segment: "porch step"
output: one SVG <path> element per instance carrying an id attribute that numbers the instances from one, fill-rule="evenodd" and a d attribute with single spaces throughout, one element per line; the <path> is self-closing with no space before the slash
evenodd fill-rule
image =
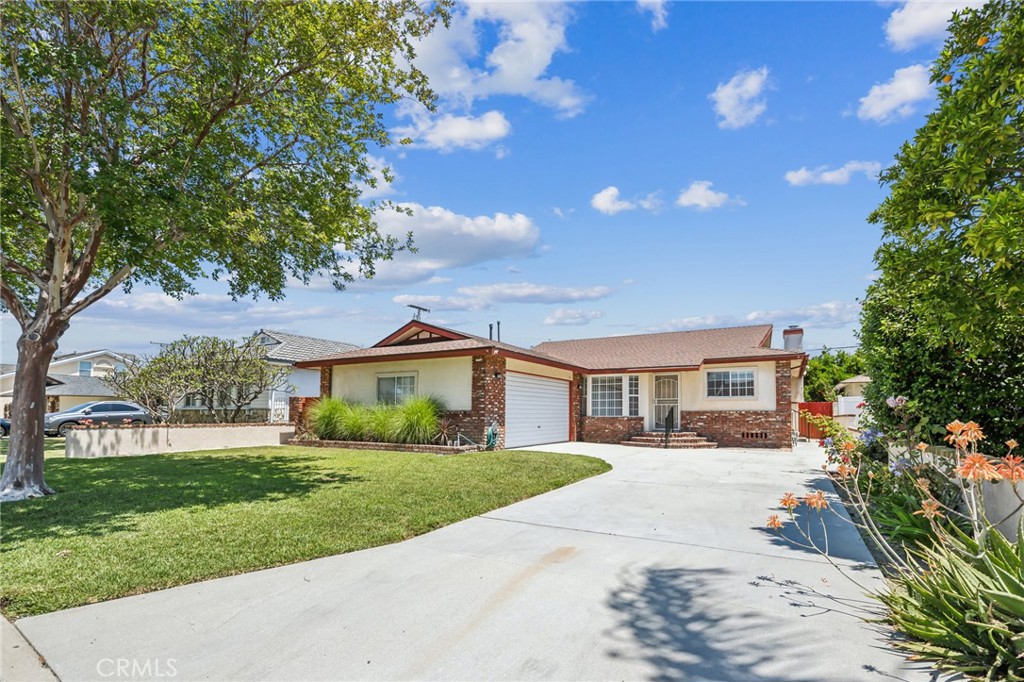
<path id="1" fill-rule="evenodd" d="M 699 435 L 695 432 L 673 432 L 669 434 L 667 445 L 668 449 L 688 449 L 717 448 L 717 443 L 710 441 L 705 437 Z M 664 432 L 643 432 L 620 442 L 621 444 L 639 447 L 662 448 L 667 446 Z"/>
<path id="2" fill-rule="evenodd" d="M 718 443 L 705 440 L 697 442 L 672 442 L 671 439 L 667 446 L 667 449 L 710 449 L 717 448 Z M 664 442 L 642 442 L 634 440 L 623 440 L 620 444 L 634 447 L 657 448 L 665 448 Z"/>

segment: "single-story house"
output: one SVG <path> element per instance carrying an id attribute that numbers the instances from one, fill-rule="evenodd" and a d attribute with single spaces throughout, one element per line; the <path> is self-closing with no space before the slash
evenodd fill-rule
<path id="1" fill-rule="evenodd" d="M 320 395 L 320 373 L 318 369 L 304 369 L 297 366 L 300 361 L 349 352 L 360 348 L 354 344 L 306 336 L 275 330 L 261 329 L 253 334 L 265 352 L 265 357 L 269 364 L 291 368 L 283 386 L 265 391 L 245 408 L 241 419 L 248 421 L 289 422 L 290 397 L 311 397 Z M 180 407 L 186 421 L 204 421 L 208 419 L 207 410 L 195 396 L 187 396 Z"/>
<path id="2" fill-rule="evenodd" d="M 413 319 L 372 347 L 296 363 L 296 367 L 320 369 L 320 394 L 362 403 L 395 402 L 408 395 L 431 394 L 443 398 L 460 433 L 482 443 L 488 426 L 497 426 L 499 447 L 517 447 L 574 440 L 615 443 L 638 437 L 637 445 L 645 442 L 644 432 L 664 431 L 667 420 L 681 434 L 676 444 L 791 448 L 807 357 L 801 348 L 803 331 L 795 326 L 784 330 L 784 349 L 771 349 L 772 325 L 763 325 L 549 342 L 528 349 Z"/>
<path id="3" fill-rule="evenodd" d="M 844 380 L 836 384 L 834 389 L 838 395 L 850 397 L 859 396 L 863 396 L 865 387 L 871 380 L 869 376 L 861 374 Z"/>

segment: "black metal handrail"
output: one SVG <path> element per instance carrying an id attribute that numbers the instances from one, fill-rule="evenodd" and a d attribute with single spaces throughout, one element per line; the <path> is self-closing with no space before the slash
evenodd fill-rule
<path id="1" fill-rule="evenodd" d="M 665 430 L 663 448 L 667 449 L 669 444 L 670 435 L 674 428 L 674 415 L 675 407 L 671 407 L 665 417 Z"/>

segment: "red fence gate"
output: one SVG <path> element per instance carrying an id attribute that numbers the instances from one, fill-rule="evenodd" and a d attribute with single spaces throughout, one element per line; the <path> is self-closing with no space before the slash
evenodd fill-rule
<path id="1" fill-rule="evenodd" d="M 802 402 L 798 404 L 801 415 L 799 421 L 799 432 L 800 436 L 812 439 L 819 439 L 824 437 L 823 433 L 803 416 L 804 411 L 812 414 L 833 416 L 833 402 Z"/>

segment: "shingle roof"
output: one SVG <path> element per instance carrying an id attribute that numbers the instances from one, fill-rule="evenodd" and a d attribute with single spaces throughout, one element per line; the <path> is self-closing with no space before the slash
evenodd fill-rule
<path id="1" fill-rule="evenodd" d="M 99 377 L 55 374 L 48 376 L 46 392 L 46 396 L 115 397 L 117 393 L 105 382 Z M 13 393 L 9 391 L 1 395 L 5 397 L 9 396 Z"/>
<path id="2" fill-rule="evenodd" d="M 272 361 L 287 362 L 291 363 L 345 353 L 360 348 L 353 344 L 299 335 L 273 330 L 264 329 L 258 332 L 280 342 L 276 345 L 267 347 L 267 359 Z"/>
<path id="3" fill-rule="evenodd" d="M 671 332 L 547 342 L 534 346 L 534 351 L 592 370 L 699 367 L 703 362 L 736 358 L 771 358 L 794 357 L 794 352 L 768 348 L 761 345 L 771 338 L 772 325 L 753 325 L 739 327 Z"/>
<path id="4" fill-rule="evenodd" d="M 537 351 L 445 328 L 430 324 L 430 328 L 439 329 L 462 338 L 418 344 L 407 344 L 376 346 L 343 353 L 315 358 L 314 361 L 320 361 L 326 364 L 336 361 L 351 361 L 356 360 L 407 356 L 428 353 L 470 353 L 475 350 L 496 349 L 523 356 L 533 358 L 539 361 L 561 365 L 571 364 Z"/>
<path id="5" fill-rule="evenodd" d="M 866 375 L 862 374 L 845 379 L 836 384 L 836 388 L 850 384 L 861 383 L 870 383 L 871 381 L 870 377 Z"/>

